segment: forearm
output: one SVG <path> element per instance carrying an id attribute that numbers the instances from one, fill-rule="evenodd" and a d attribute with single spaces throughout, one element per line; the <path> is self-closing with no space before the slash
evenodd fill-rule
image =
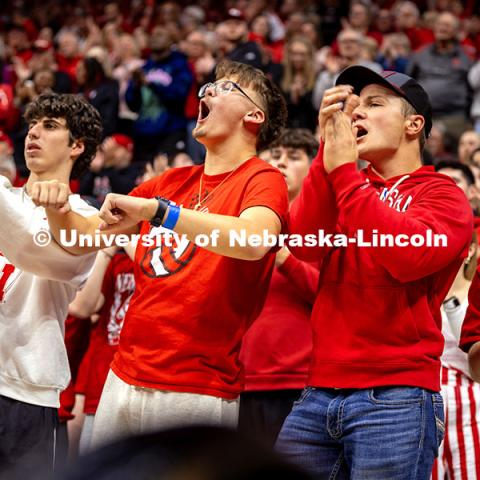
<path id="1" fill-rule="evenodd" d="M 72 211 L 65 214 L 52 209 L 45 209 L 51 232 L 56 242 L 65 250 L 74 255 L 81 255 L 96 251 L 107 246 L 103 243 L 99 246 L 92 245 L 91 247 L 85 246 L 80 246 L 78 241 L 80 235 L 90 236 L 93 239 L 101 223 L 101 219 L 96 215 L 88 217 L 84 217 Z M 73 246 L 66 246 L 73 242 Z"/>
<path id="2" fill-rule="evenodd" d="M 297 259 L 290 254 L 283 264 L 278 267 L 278 271 L 287 279 L 290 285 L 294 287 L 298 295 L 308 302 L 313 305 L 315 300 L 318 286 L 319 276 L 319 270 L 311 264 Z"/>
<path id="3" fill-rule="evenodd" d="M 302 188 L 298 196 L 293 203 L 290 209 L 290 215 L 289 230 L 291 234 L 297 234 L 304 237 L 307 235 L 318 235 L 319 230 L 323 231 L 327 234 L 334 233 L 336 228 L 338 213 L 335 196 L 326 174 L 323 164 L 323 156 L 324 144 L 321 143 L 318 154 L 313 161 L 308 174 L 303 183 Z M 290 249 L 293 254 L 301 260 L 310 261 L 319 261 L 328 249 L 325 247 L 291 247 Z"/>
<path id="4" fill-rule="evenodd" d="M 87 318 L 97 311 L 100 297 L 102 296 L 101 291 L 104 276 L 111 259 L 111 257 L 109 253 L 102 250 L 97 253 L 94 266 L 90 275 L 82 290 L 78 292 L 75 298 L 69 306 L 69 314 L 79 318 Z"/>
<path id="5" fill-rule="evenodd" d="M 361 233 L 367 244 L 375 231 L 378 239 L 382 235 L 402 242 L 402 249 L 395 244 L 390 247 L 380 247 L 373 250 L 376 259 L 389 271 L 392 276 L 401 281 L 411 281 L 431 274 L 441 269 L 462 256 L 469 244 L 473 227 L 471 210 L 464 195 L 453 185 L 434 183 L 427 193 L 416 196 L 415 203 L 408 205 L 406 198 L 402 204 L 389 198 L 382 202 L 371 184 L 366 183 L 353 164 L 338 166 L 328 177 L 334 189 L 340 214 L 348 221 L 348 226 L 344 225 L 342 233 L 352 236 Z M 433 248 L 426 243 L 428 238 L 434 239 L 436 235 L 442 235 L 443 245 Z M 420 236 L 425 240 L 422 246 L 415 246 L 409 241 L 415 236 Z M 413 270 L 410 265 L 416 265 Z"/>
<path id="6" fill-rule="evenodd" d="M 186 236 L 190 241 L 195 242 L 200 234 L 209 236 L 209 244 L 203 248 L 209 251 L 229 257 L 246 260 L 259 260 L 272 248 L 264 245 L 249 245 L 249 239 L 253 239 L 252 235 L 257 235 L 263 239 L 264 231 L 277 237 L 282 227 L 278 218 L 276 225 L 264 217 L 265 223 L 259 217 L 257 222 L 246 213 L 246 218 L 199 212 L 183 208 L 174 230 L 177 234 Z"/>

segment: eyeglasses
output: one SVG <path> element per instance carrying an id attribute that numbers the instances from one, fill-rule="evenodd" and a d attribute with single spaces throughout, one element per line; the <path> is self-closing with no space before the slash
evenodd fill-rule
<path id="1" fill-rule="evenodd" d="M 204 84 L 200 89 L 198 93 L 198 98 L 203 98 L 206 94 L 208 88 L 212 87 L 217 95 L 224 95 L 229 93 L 236 89 L 242 94 L 263 112 L 265 110 L 257 104 L 238 84 L 232 81 L 228 80 L 224 80 L 217 82 Z"/>

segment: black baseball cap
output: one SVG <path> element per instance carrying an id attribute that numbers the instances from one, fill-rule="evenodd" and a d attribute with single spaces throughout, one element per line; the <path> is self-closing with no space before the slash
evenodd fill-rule
<path id="1" fill-rule="evenodd" d="M 425 136 L 428 137 L 432 127 L 432 110 L 429 98 L 427 93 L 417 81 L 409 76 L 395 71 L 385 71 L 378 73 L 366 67 L 359 65 L 354 65 L 347 68 L 341 72 L 336 81 L 336 85 L 347 84 L 353 86 L 355 94 L 359 94 L 364 87 L 371 84 L 378 84 L 388 88 L 409 102 L 418 114 L 423 116 L 425 121 Z"/>

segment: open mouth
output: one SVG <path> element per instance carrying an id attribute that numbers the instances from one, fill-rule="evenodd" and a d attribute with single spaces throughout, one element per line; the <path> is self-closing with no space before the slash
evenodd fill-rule
<path id="1" fill-rule="evenodd" d="M 206 120 L 210 113 L 210 109 L 206 103 L 207 102 L 201 101 L 199 107 L 199 112 L 198 121 L 200 122 Z"/>
<path id="2" fill-rule="evenodd" d="M 368 134 L 367 130 L 362 127 L 358 127 L 357 132 L 357 140 L 363 138 Z"/>

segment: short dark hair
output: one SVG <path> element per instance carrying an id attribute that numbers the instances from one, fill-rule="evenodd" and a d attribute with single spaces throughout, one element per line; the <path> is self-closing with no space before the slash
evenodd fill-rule
<path id="1" fill-rule="evenodd" d="M 271 148 L 283 147 L 304 150 L 309 159 L 312 160 L 318 151 L 319 143 L 313 134 L 308 129 L 296 128 L 294 129 L 287 129 L 283 130 L 279 137 L 278 137 L 268 146 Z"/>
<path id="2" fill-rule="evenodd" d="M 475 178 L 473 173 L 471 169 L 466 165 L 456 161 L 452 161 L 444 160 L 446 161 L 441 161 L 437 163 L 435 168 L 437 172 L 440 170 L 450 168 L 448 169 L 453 169 L 457 170 L 461 172 L 465 178 L 469 186 L 475 184 Z"/>
<path id="3" fill-rule="evenodd" d="M 81 155 L 77 158 L 73 166 L 71 177 L 76 178 L 88 168 L 96 153 L 99 144 L 102 138 L 102 124 L 99 112 L 85 99 L 79 95 L 47 93 L 39 96 L 32 102 L 27 107 L 24 117 L 27 123 L 44 117 L 51 118 L 64 118 L 70 135 L 70 146 L 74 141 L 81 140 L 84 145 L 84 150 Z"/>
<path id="4" fill-rule="evenodd" d="M 216 70 L 216 80 L 226 77 L 234 77 L 240 85 L 250 88 L 259 94 L 263 101 L 262 103 L 265 107 L 265 120 L 259 130 L 256 147 L 258 152 L 265 149 L 274 141 L 285 126 L 287 118 L 287 109 L 285 100 L 279 88 L 260 70 L 248 65 L 236 62 L 225 60 L 218 64 Z"/>

